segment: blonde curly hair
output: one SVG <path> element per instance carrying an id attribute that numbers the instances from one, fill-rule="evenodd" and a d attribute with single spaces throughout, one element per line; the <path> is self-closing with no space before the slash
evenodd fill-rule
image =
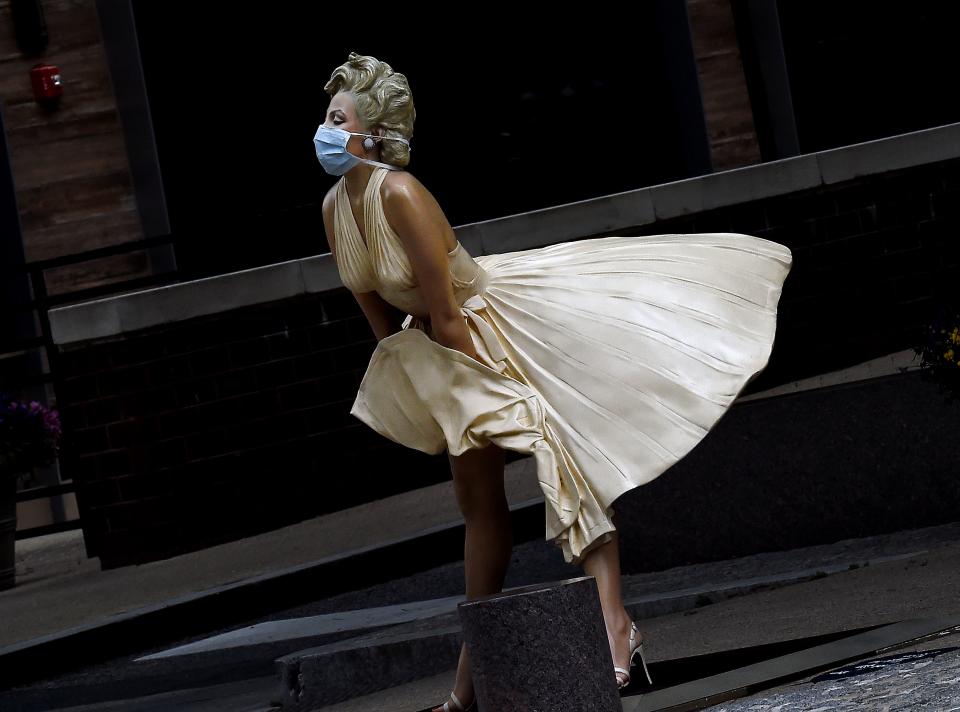
<path id="1" fill-rule="evenodd" d="M 352 94 L 360 117 L 366 123 L 368 131 L 377 125 L 383 127 L 385 136 L 405 139 L 409 141 L 412 137 L 416 114 L 410 89 L 406 78 L 403 74 L 395 72 L 390 65 L 371 56 L 363 56 L 351 51 L 347 62 L 336 68 L 324 88 L 331 97 L 343 90 Z M 409 165 L 410 151 L 408 144 L 398 141 L 381 141 L 381 157 L 383 162 L 402 167 Z"/>

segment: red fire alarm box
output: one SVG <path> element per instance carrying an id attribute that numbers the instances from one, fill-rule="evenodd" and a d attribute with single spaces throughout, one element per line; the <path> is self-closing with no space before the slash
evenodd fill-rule
<path id="1" fill-rule="evenodd" d="M 38 64 L 33 67 L 30 72 L 34 96 L 38 103 L 46 105 L 55 104 L 63 94 L 60 70 L 56 65 Z"/>

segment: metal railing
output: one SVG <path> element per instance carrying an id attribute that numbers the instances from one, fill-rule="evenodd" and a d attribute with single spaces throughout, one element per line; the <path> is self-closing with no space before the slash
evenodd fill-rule
<path id="1" fill-rule="evenodd" d="M 8 305 L 14 313 L 27 311 L 35 313 L 39 325 L 40 335 L 22 338 L 4 336 L 0 344 L 0 357 L 44 349 L 49 370 L 44 372 L 43 367 L 5 379 L 9 390 L 49 384 L 53 392 L 53 408 L 59 400 L 57 394 L 63 392 L 63 374 L 60 367 L 60 355 L 54 342 L 48 312 L 55 307 L 178 282 L 176 269 L 51 295 L 48 291 L 45 274 L 47 270 L 141 250 L 148 250 L 172 244 L 174 239 L 169 234 L 125 242 L 76 253 L 28 262 L 18 267 L 8 267 L 8 273 L 19 271 L 28 276 L 32 298 L 28 301 Z M 46 498 L 59 497 L 76 491 L 74 480 L 65 480 L 57 484 L 33 487 L 17 491 L 17 503 Z M 81 527 L 82 511 L 78 500 L 79 518 L 18 531 L 17 539 Z M 61 457 L 70 448 L 70 442 L 68 436 L 61 441 Z"/>

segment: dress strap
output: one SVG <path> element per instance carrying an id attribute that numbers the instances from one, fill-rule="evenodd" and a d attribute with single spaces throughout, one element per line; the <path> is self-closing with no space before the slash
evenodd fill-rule
<path id="1" fill-rule="evenodd" d="M 335 205 L 334 227 L 336 247 L 336 261 L 341 280 L 348 289 L 355 292 L 375 291 L 377 284 L 369 250 L 360 233 L 354 217 L 343 178 L 337 185 Z M 367 237 L 371 240 L 368 230 Z"/>

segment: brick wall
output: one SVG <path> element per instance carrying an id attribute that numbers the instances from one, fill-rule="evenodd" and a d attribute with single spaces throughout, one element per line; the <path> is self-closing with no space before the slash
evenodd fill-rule
<path id="1" fill-rule="evenodd" d="M 78 483 L 78 498 L 89 555 L 100 556 L 104 568 L 155 559 L 238 538 L 449 478 L 446 455 L 428 456 L 389 442 L 349 415 L 349 409 L 375 343 L 357 304 L 345 289 L 242 309 L 66 349 L 62 359 L 68 389 L 61 395 L 64 429 L 75 444 L 62 466 Z M 769 366 L 746 390 L 745 394 L 910 347 L 941 285 L 960 283 L 960 160 L 953 160 L 647 225 L 633 234 L 733 231 L 758 235 L 781 242 L 794 250 L 794 265 L 780 301 L 778 334 Z"/>
<path id="2" fill-rule="evenodd" d="M 939 297 L 955 292 L 960 280 L 960 160 L 955 159 L 815 189 L 658 222 L 625 234 L 640 234 L 730 231 L 757 235 L 790 246 L 795 260 L 778 308 L 778 333 L 769 365 L 744 393 L 766 389 L 784 382 L 841 368 L 884 354 L 911 347 Z"/>
<path id="3" fill-rule="evenodd" d="M 73 457 L 61 465 L 78 483 L 78 499 L 89 556 L 100 556 L 104 568 L 156 559 L 253 534 L 450 477 L 445 455 L 430 457 L 386 441 L 348 413 L 375 341 L 351 294 L 342 289 L 322 295 L 252 307 L 65 350 L 63 361 L 68 378 L 62 398 L 64 427 L 74 440 Z"/>

